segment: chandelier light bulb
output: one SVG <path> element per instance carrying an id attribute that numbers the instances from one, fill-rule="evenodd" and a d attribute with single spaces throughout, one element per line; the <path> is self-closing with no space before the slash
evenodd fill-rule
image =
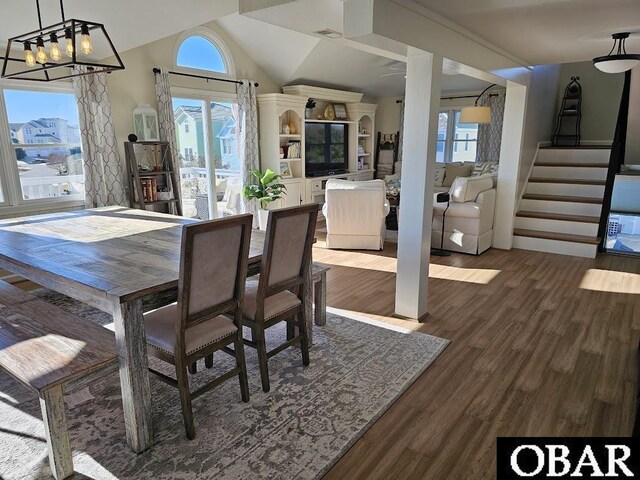
<path id="1" fill-rule="evenodd" d="M 71 29 L 66 29 L 65 31 L 66 47 L 66 55 L 69 57 L 73 57 L 74 50 L 73 43 L 73 35 Z"/>
<path id="2" fill-rule="evenodd" d="M 36 65 L 36 61 L 35 57 L 31 48 L 31 43 L 27 41 L 28 42 L 24 42 L 24 56 L 26 65 L 30 67 L 34 67 Z"/>
<path id="3" fill-rule="evenodd" d="M 36 42 L 37 49 L 36 58 L 37 62 L 44 65 L 47 62 L 48 58 L 44 47 L 44 43 L 42 37 L 38 37 L 37 41 Z"/>
<path id="4" fill-rule="evenodd" d="M 57 62 L 58 61 L 62 58 L 62 56 L 59 45 L 57 36 L 55 33 L 51 33 L 50 36 L 51 49 L 50 50 L 50 56 L 52 60 Z"/>
<path id="5" fill-rule="evenodd" d="M 89 32 L 88 27 L 85 23 L 81 27 L 81 35 L 82 37 L 80 50 L 85 54 L 91 54 L 93 51 L 93 46 L 91 41 Z"/>

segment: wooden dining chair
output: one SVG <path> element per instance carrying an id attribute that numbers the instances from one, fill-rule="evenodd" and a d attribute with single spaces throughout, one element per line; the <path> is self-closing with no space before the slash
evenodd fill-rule
<path id="1" fill-rule="evenodd" d="M 311 254 L 318 211 L 317 204 L 280 209 L 269 212 L 260 275 L 247 280 L 243 310 L 243 323 L 251 329 L 251 340 L 244 339 L 245 344 L 257 349 L 263 390 L 267 393 L 270 389 L 267 359 L 295 344 L 300 344 L 304 366 L 309 365 L 309 346 L 307 330 L 306 305 L 312 300 L 307 296 L 311 289 Z M 287 340 L 282 344 L 267 353 L 265 339 L 265 330 L 283 321 L 287 321 Z M 295 332 L 296 323 L 298 328 L 297 336 Z"/>
<path id="2" fill-rule="evenodd" d="M 244 402 L 250 401 L 242 336 L 241 318 L 251 233 L 252 215 L 240 215 L 183 226 L 177 303 L 144 314 L 148 354 L 175 366 L 176 380 L 160 372 L 148 369 L 164 382 L 178 388 L 187 437 L 191 439 L 196 437 L 191 403 L 193 399 L 210 390 L 224 381 L 237 375 L 240 382 L 241 397 Z M 206 358 L 207 367 L 213 366 L 212 353 L 219 350 L 236 357 L 236 367 L 220 376 L 193 392 L 189 389 L 188 367 L 199 359 Z M 227 347 L 234 343 L 233 350 Z"/>

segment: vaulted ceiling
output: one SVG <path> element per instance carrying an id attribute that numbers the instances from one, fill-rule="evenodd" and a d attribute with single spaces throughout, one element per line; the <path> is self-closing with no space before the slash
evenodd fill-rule
<path id="1" fill-rule="evenodd" d="M 321 37 L 295 31 L 261 22 L 238 14 L 238 0 L 112 0 L 106 1 L 64 0 L 67 16 L 105 23 L 117 50 L 124 51 L 208 22 L 215 20 L 255 59 L 274 80 L 282 84 L 313 81 L 329 86 L 344 87 L 362 91 L 372 96 L 401 95 L 404 84 L 402 64 L 367 53 Z M 610 34 L 619 31 L 640 32 L 640 6 L 639 0 L 468 0 L 389 0 L 395 3 L 419 9 L 459 26 L 532 64 L 539 64 L 582 61 L 608 52 L 611 45 Z M 0 48 L 6 38 L 37 28 L 35 0 L 1 0 L 0 5 Z M 485 87 L 486 83 L 446 71 L 442 89 L 448 92 L 476 91 Z M 340 3 L 333 0 L 322 0 L 328 7 L 318 8 L 314 18 L 298 19 L 299 23 L 312 22 L 326 26 L 318 17 L 324 12 L 335 22 Z M 59 0 L 41 0 L 43 24 L 59 22 Z M 640 33 L 629 38 L 628 50 L 640 51 Z"/>

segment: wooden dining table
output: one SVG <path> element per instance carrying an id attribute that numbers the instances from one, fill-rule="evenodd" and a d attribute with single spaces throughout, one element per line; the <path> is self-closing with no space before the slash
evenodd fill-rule
<path id="1" fill-rule="evenodd" d="M 98 208 L 33 216 L 0 221 L 0 267 L 67 296 L 111 314 L 114 321 L 127 441 L 134 452 L 142 452 L 153 444 L 152 410 L 143 315 L 143 298 L 149 295 L 176 288 L 178 284 L 182 226 L 197 221 L 190 219 L 153 212 L 121 207 Z M 264 232 L 252 231 L 249 259 L 250 268 L 260 266 L 264 243 Z"/>

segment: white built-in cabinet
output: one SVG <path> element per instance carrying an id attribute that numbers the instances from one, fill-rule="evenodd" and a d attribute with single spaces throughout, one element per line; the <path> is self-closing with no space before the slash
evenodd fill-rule
<path id="1" fill-rule="evenodd" d="M 288 161 L 291 177 L 281 180 L 287 187 L 287 196 L 273 204 L 273 208 L 278 208 L 298 205 L 302 203 L 324 203 L 324 187 L 328 178 L 342 178 L 350 180 L 372 180 L 374 175 L 373 167 L 375 148 L 375 113 L 378 105 L 361 103 L 362 94 L 358 93 L 301 85 L 283 87 L 284 94 L 268 94 L 258 95 L 260 134 L 261 169 L 270 168 L 278 174 L 282 163 Z M 305 121 L 318 121 L 318 116 L 322 116 L 327 104 L 346 104 L 348 119 L 336 119 L 335 123 L 349 123 L 349 173 L 324 177 L 306 178 L 304 158 L 305 147 L 304 130 Z M 280 158 L 282 148 L 299 142 L 299 154 L 292 158 Z M 310 118 L 305 120 L 305 105 L 310 97 L 317 103 Z M 285 126 L 294 126 L 294 132 L 286 131 Z"/>

